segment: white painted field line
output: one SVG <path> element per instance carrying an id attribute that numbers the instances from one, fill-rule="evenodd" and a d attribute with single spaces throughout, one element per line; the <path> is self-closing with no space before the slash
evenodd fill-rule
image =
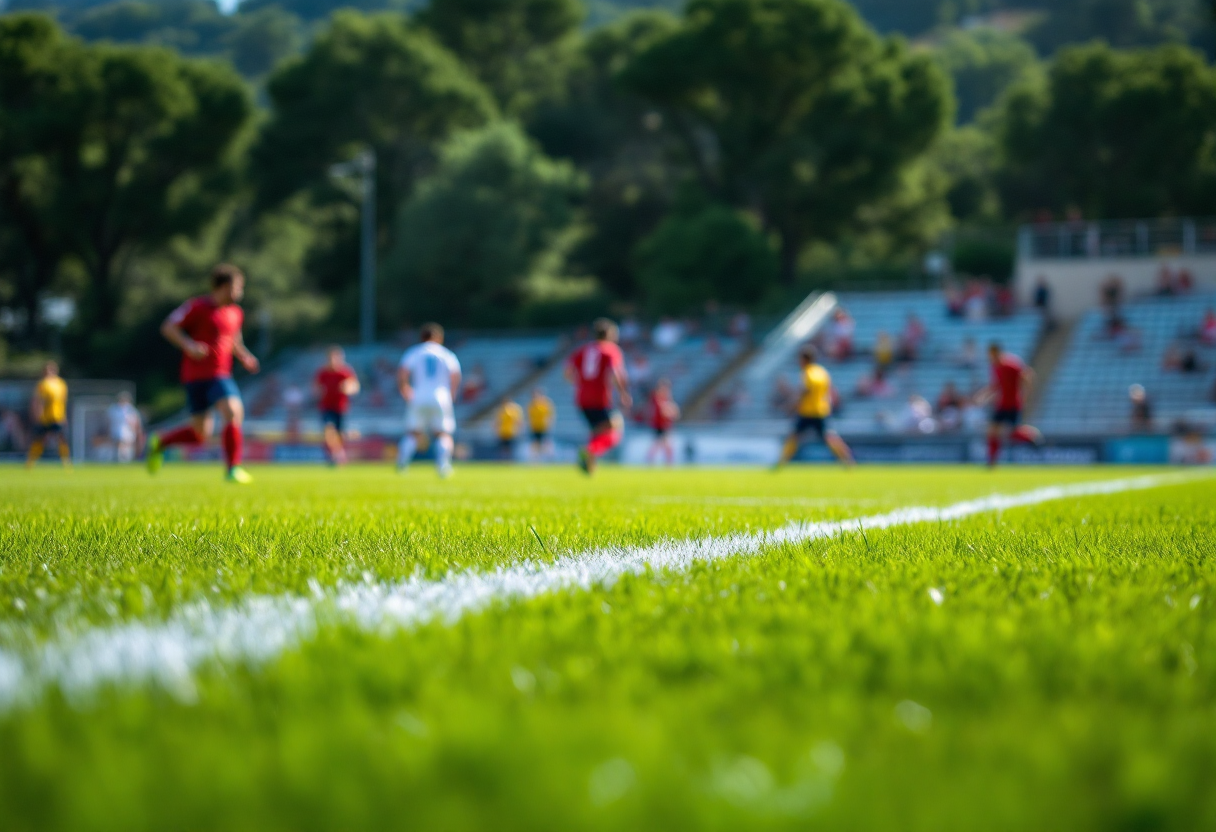
<path id="1" fill-rule="evenodd" d="M 611 548 L 562 557 L 550 563 L 527 561 L 490 572 L 461 571 L 436 580 L 414 577 L 398 582 L 343 585 L 327 590 L 315 585 L 311 597 L 292 595 L 252 596 L 230 607 L 215 608 L 204 601 L 186 605 L 163 621 L 133 622 L 95 628 L 43 644 L 32 656 L 0 651 L 0 712 L 34 701 L 47 687 L 56 686 L 72 699 L 83 697 L 106 684 L 158 684 L 189 700 L 193 695 L 193 672 L 208 661 L 258 663 L 275 657 L 309 639 L 321 625 L 333 621 L 353 623 L 367 630 L 398 629 L 437 620 L 452 622 L 497 602 L 521 601 L 556 592 L 610 585 L 622 576 L 663 570 L 680 571 L 697 563 L 757 554 L 776 545 L 809 541 L 859 529 L 881 529 L 918 523 L 955 520 L 982 513 L 1032 505 L 1065 498 L 1108 494 L 1159 487 L 1194 479 L 1193 475 L 1169 474 L 1052 486 L 1012 495 L 995 494 L 942 507 L 907 507 L 876 515 L 826 522 L 791 523 L 774 531 L 662 542 L 639 548 Z"/>

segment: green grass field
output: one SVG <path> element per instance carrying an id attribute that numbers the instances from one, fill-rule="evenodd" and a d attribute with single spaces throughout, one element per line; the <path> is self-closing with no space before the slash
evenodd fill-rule
<path id="1" fill-rule="evenodd" d="M 368 625 L 320 600 L 410 579 L 430 587 L 524 563 L 563 563 L 576 553 L 776 529 L 792 522 L 860 518 L 910 506 L 943 506 L 990 494 L 1160 473 L 1138 469 L 794 468 L 780 474 L 745 470 L 651 471 L 607 469 L 590 481 L 570 470 L 466 467 L 445 483 L 421 465 L 400 479 L 384 468 L 256 468 L 251 488 L 225 487 L 214 467 L 176 466 L 153 480 L 137 469 L 0 469 L 0 694 L 8 672 L 10 700 L 0 697 L 0 829 L 497 830 L 655 829 L 1191 830 L 1216 824 L 1216 479 L 1166 477 L 1154 488 L 1067 498 L 960 519 L 851 531 L 673 569 L 625 576 L 607 586 L 543 593 L 411 627 Z M 252 597 L 286 599 L 323 610 L 301 642 L 260 657 L 205 661 L 172 683 L 138 679 L 74 687 L 72 662 L 48 663 L 55 646 L 137 628 L 170 632 L 184 609 L 212 613 L 239 608 Z M 43 666 L 52 683 L 13 688 L 14 668 Z"/>

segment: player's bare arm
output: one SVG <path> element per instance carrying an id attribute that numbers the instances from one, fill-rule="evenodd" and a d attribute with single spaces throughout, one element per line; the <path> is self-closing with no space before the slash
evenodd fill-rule
<path id="1" fill-rule="evenodd" d="M 343 393 L 348 396 L 354 396 L 358 394 L 361 388 L 357 377 L 352 375 L 352 376 L 343 382 L 341 388 Z"/>
<path id="2" fill-rule="evenodd" d="M 406 403 L 411 402 L 413 397 L 413 392 L 410 380 L 410 375 L 409 370 L 404 367 L 399 367 L 397 373 L 398 388 L 401 396 Z"/>
<path id="3" fill-rule="evenodd" d="M 450 390 L 453 402 L 457 400 L 462 378 L 461 372 L 458 370 L 451 374 L 450 379 Z"/>
<path id="4" fill-rule="evenodd" d="M 208 354 L 209 349 L 206 345 L 192 339 L 180 326 L 173 322 L 171 318 L 167 318 L 161 325 L 160 332 L 164 338 L 191 358 L 196 359 L 202 359 Z"/>
<path id="5" fill-rule="evenodd" d="M 626 374 L 623 368 L 617 368 L 613 373 L 613 380 L 618 392 L 622 406 L 627 409 L 633 406 L 632 398 L 628 390 L 628 382 Z"/>
<path id="6" fill-rule="evenodd" d="M 239 330 L 235 337 L 233 354 L 240 362 L 245 369 L 252 374 L 258 373 L 260 369 L 260 362 L 247 348 L 243 340 L 243 335 Z"/>

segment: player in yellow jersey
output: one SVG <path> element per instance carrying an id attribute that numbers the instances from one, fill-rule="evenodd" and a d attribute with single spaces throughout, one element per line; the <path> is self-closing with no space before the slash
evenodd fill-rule
<path id="1" fill-rule="evenodd" d="M 505 397 L 501 401 L 495 417 L 495 426 L 499 444 L 499 454 L 502 459 L 508 460 L 513 459 L 515 444 L 521 432 L 524 420 L 524 413 L 519 404 Z"/>
<path id="2" fill-rule="evenodd" d="M 47 438 L 53 436 L 57 442 L 59 456 L 64 467 L 70 466 L 70 451 L 65 433 L 66 427 L 68 389 L 66 383 L 59 375 L 58 365 L 54 362 L 49 362 L 45 365 L 43 377 L 35 387 L 31 404 L 31 416 L 34 427 L 34 440 L 29 449 L 26 464 L 27 468 L 33 466 L 42 455 Z"/>
<path id="3" fill-rule="evenodd" d="M 800 446 L 814 437 L 825 443 L 836 457 L 847 466 L 854 465 L 854 460 L 850 448 L 838 434 L 827 427 L 827 421 L 832 411 L 830 374 L 818 361 L 817 349 L 808 345 L 803 347 L 799 354 L 803 392 L 798 404 L 794 429 L 785 441 L 777 467 L 782 467 L 794 457 Z"/>
<path id="4" fill-rule="evenodd" d="M 550 436 L 552 432 L 555 418 L 555 407 L 553 402 L 545 393 L 543 389 L 538 387 L 533 390 L 527 409 L 527 413 L 531 435 L 531 448 L 533 460 L 537 460 L 552 454 L 553 446 Z"/>

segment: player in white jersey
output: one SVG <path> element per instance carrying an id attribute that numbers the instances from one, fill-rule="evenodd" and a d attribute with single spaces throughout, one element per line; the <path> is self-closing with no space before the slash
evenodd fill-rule
<path id="1" fill-rule="evenodd" d="M 131 462 L 134 458 L 138 442 L 143 432 L 142 419 L 133 404 L 131 394 L 124 391 L 119 393 L 116 403 L 107 409 L 110 437 L 114 444 L 116 461 L 124 463 Z"/>
<path id="2" fill-rule="evenodd" d="M 421 328 L 421 342 L 405 352 L 398 367 L 398 383 L 400 392 L 407 405 L 406 434 L 399 443 L 397 465 L 398 471 L 404 472 L 408 467 L 424 434 L 434 437 L 436 466 L 441 476 L 445 477 L 451 474 L 455 431 L 454 402 L 461 380 L 461 369 L 457 357 L 442 345 L 444 336 L 442 326 L 429 322 Z"/>

